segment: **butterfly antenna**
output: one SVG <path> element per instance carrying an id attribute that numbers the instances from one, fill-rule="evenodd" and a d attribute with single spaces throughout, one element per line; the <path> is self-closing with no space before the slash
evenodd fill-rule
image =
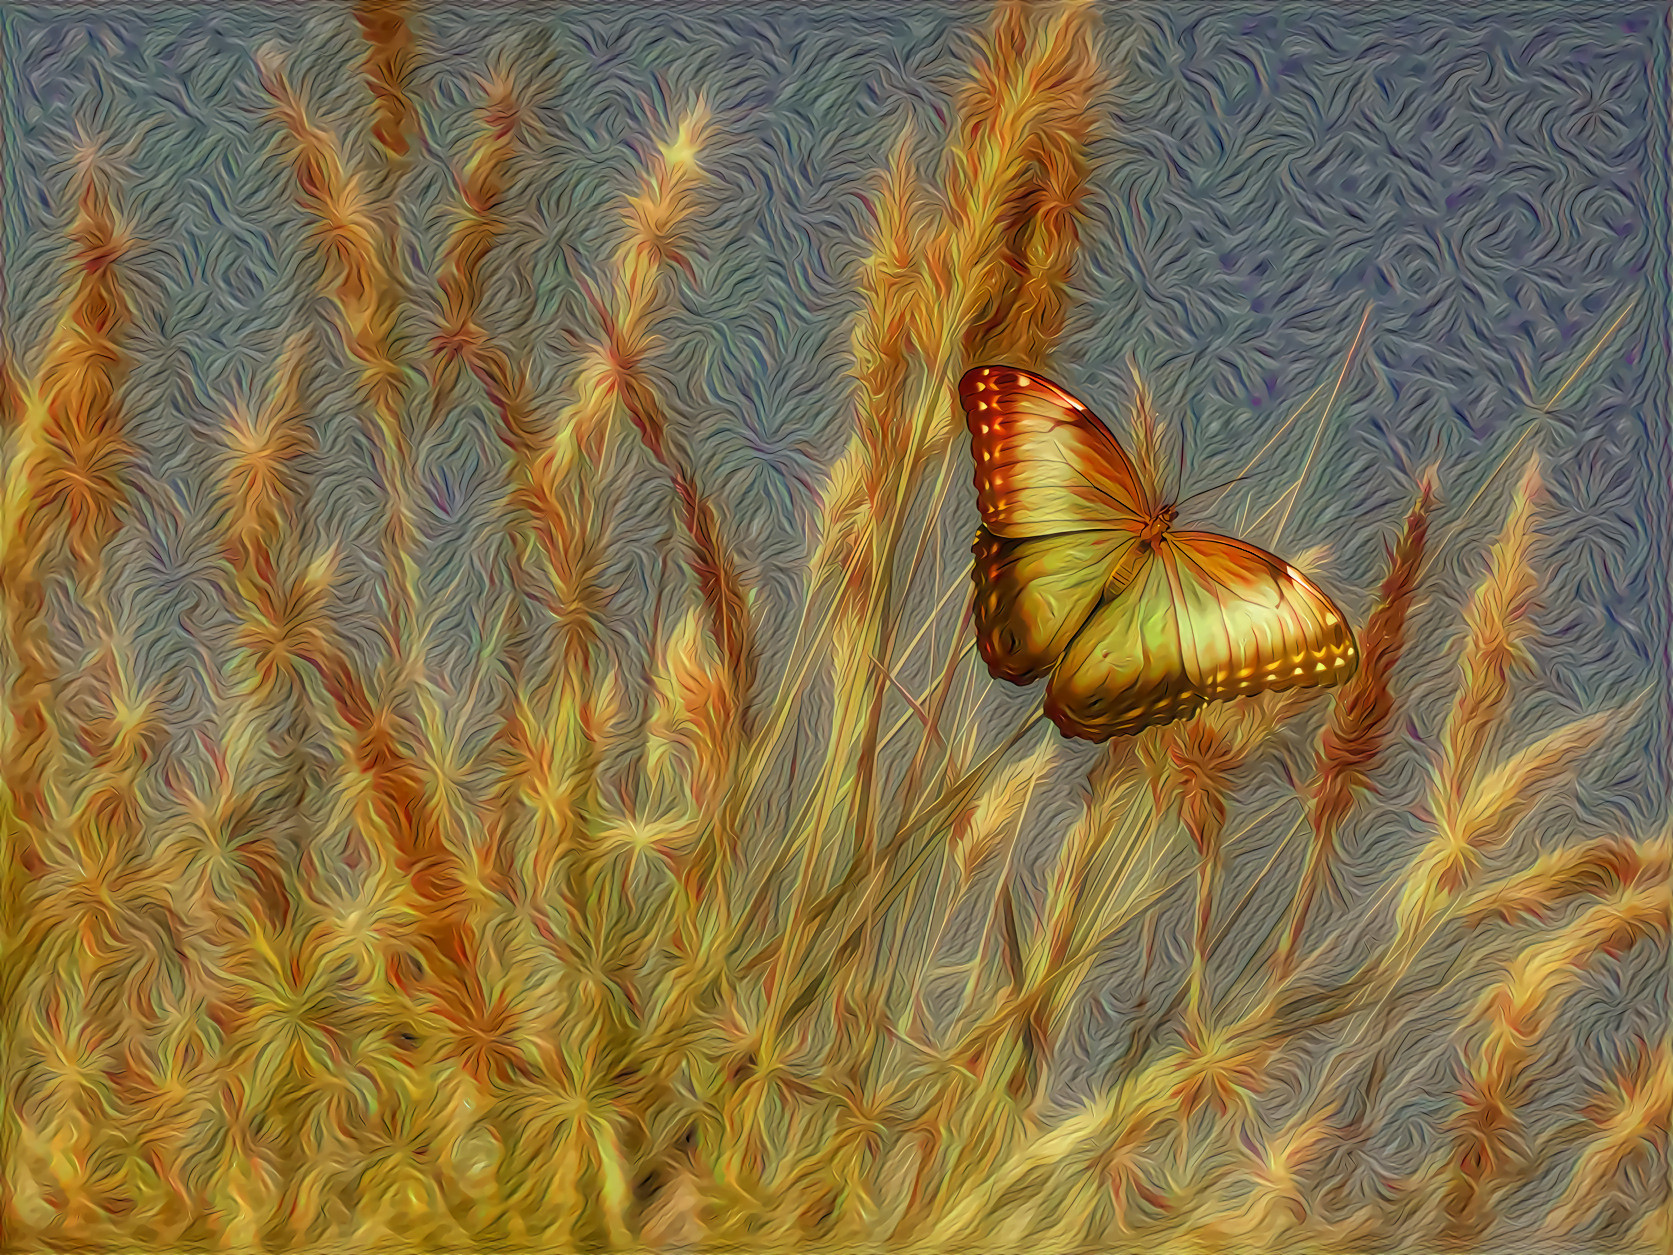
<path id="1" fill-rule="evenodd" d="M 1176 503 L 1175 508 L 1181 510 L 1191 502 L 1208 495 L 1221 491 L 1247 479 L 1248 475 L 1242 475 L 1212 488 L 1202 490 Z"/>
<path id="2" fill-rule="evenodd" d="M 1186 425 L 1182 418 L 1178 425 L 1178 454 L 1175 485 L 1182 485 L 1184 481 L 1184 476 L 1186 445 Z"/>
<path id="3" fill-rule="evenodd" d="M 1159 434 L 1151 394 L 1141 374 L 1135 357 L 1129 352 L 1127 362 L 1135 387 L 1132 429 L 1140 461 L 1140 471 L 1146 493 L 1160 494 L 1158 457 L 1159 453 Z"/>

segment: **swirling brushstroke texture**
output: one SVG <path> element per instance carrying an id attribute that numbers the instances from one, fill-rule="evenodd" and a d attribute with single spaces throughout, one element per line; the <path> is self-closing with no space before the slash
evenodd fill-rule
<path id="1" fill-rule="evenodd" d="M 425 5 L 366 0 L 281 6 L 11 3 L 4 6 L 0 568 L 0 1248 L 246 1249 L 892 1241 L 1094 1248 L 1191 1236 L 1237 1245 L 1589 1242 L 1663 1250 L 1669 1240 L 1669 405 L 1669 15 L 1663 3 L 968 3 Z M 1204 526 L 1282 548 L 1337 597 L 1364 640 L 1364 671 L 1339 697 L 1236 704 L 1096 750 L 1031 723 L 1037 693 L 987 683 L 964 616 L 975 508 L 951 390 L 964 367 L 992 359 L 1047 371 L 1114 420 L 1183 496 L 1248 476 L 1193 506 Z"/>

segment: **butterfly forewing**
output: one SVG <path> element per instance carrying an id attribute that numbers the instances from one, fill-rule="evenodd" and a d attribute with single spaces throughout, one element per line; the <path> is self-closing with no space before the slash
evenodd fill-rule
<path id="1" fill-rule="evenodd" d="M 1275 557 L 1242 542 L 1207 532 L 1168 533 L 1129 589 L 1097 610 L 1067 649 L 1048 687 L 1046 711 L 1066 734 L 1099 741 L 1191 715 L 1208 702 L 1271 690 L 1339 684 L 1356 665 L 1356 646 L 1340 611 L 1304 576 Z"/>
<path id="2" fill-rule="evenodd" d="M 975 615 L 979 650 L 992 675 L 1025 686 L 1048 672 L 1097 605 L 1112 574 L 1139 542 L 1133 533 L 1105 530 L 1011 540 L 1003 539 L 982 528 L 974 545 Z"/>
<path id="3" fill-rule="evenodd" d="M 1152 509 L 1132 463 L 1112 434 L 1086 407 L 1052 382 L 1013 367 L 983 366 L 965 373 L 958 390 L 972 439 L 977 495 L 984 526 L 998 538 L 1016 539 L 1090 530 L 1140 530 Z"/>

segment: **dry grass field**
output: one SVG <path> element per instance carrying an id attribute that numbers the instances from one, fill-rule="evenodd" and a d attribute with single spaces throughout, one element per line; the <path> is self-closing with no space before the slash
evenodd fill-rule
<path id="1" fill-rule="evenodd" d="M 1257 482 L 1247 528 L 1344 593 L 1363 663 L 1340 690 L 1245 699 L 1093 749 L 1063 742 L 1029 693 L 994 693 L 969 623 L 970 448 L 952 389 L 973 363 L 1056 366 L 1092 219 L 1084 212 L 1106 93 L 1128 79 L 1119 6 L 1008 3 L 967 13 L 973 51 L 941 130 L 903 124 L 871 164 L 846 310 L 845 443 L 814 476 L 805 554 L 791 595 L 742 558 L 740 508 L 695 446 L 683 293 L 723 281 L 699 264 L 732 116 L 701 96 L 645 104 L 631 189 L 610 200 L 607 249 L 569 253 L 578 321 L 561 374 L 542 367 L 498 308 L 525 284 L 495 256 L 541 173 L 530 136 L 540 82 L 512 60 L 453 89 L 473 93 L 471 132 L 447 152 L 422 137 L 425 10 L 360 4 L 357 102 L 328 116 L 280 42 L 255 52 L 260 134 L 304 228 L 305 314 L 247 377 L 199 381 L 192 456 L 207 490 L 188 493 L 148 463 L 133 373 L 146 356 L 147 251 L 128 214 L 126 162 L 148 137 L 85 132 L 62 180 L 61 293 L 46 322 L 9 327 L 2 373 L 0 951 L 0 1233 L 5 1251 L 774 1248 L 1097 1249 L 1668 1248 L 1670 1039 L 1620 1019 L 1605 1076 L 1543 1099 L 1570 1000 L 1613 997 L 1666 1026 L 1670 835 L 1665 823 L 1569 824 L 1586 762 L 1664 711 L 1655 686 L 1526 719 L 1553 550 L 1542 525 L 1552 462 L 1533 433 L 1469 464 L 1421 466 L 1358 516 L 1383 558 L 1373 578 L 1348 587 L 1299 507 L 1332 407 L 1365 363 L 1351 308 L 1304 408 L 1255 435 L 1295 454 Z M 1579 407 L 1649 306 L 1613 305 L 1534 377 L 1529 414 Z M 161 655 L 130 573 L 146 542 L 177 553 L 191 536 L 206 632 L 178 623 Z M 1103 404 L 1150 475 L 1172 475 L 1183 420 L 1133 387 Z M 1416 1135 L 1396 1154 L 1378 1139 L 1390 1096 L 1439 1078 Z M 1443 706 L 1420 730 L 1406 699 L 1416 669 L 1444 676 Z M 437 247 L 421 242 L 409 198 L 427 160 L 452 176 L 423 184 Z M 376 525 L 354 535 L 330 523 L 333 492 L 367 502 Z M 1364 853 L 1381 815 L 1413 817 L 1399 844 Z M 481 527 L 460 525 L 466 480 L 492 497 Z M 620 530 L 649 517 L 662 538 L 647 557 Z M 1089 1055 L 1086 1023 L 1102 1014 L 1121 1030 Z M 491 435 L 449 469 L 473 414 Z M 1438 581 L 1444 556 L 1464 581 L 1451 601 Z M 326 421 L 359 429 L 321 450 Z"/>

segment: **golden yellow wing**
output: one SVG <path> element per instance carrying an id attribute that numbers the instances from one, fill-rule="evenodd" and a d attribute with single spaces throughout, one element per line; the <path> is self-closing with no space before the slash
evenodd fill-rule
<path id="1" fill-rule="evenodd" d="M 1192 715 L 1206 703 L 1271 690 L 1338 684 L 1352 674 L 1358 658 L 1353 636 L 1339 609 L 1299 571 L 1254 546 L 1212 533 L 1182 532 L 1165 534 L 1153 554 L 1146 555 L 1130 586 L 1097 610 L 1066 650 L 1048 686 L 1046 712 L 1066 735 L 1100 741 Z"/>
<path id="2" fill-rule="evenodd" d="M 983 524 L 989 532 L 1006 540 L 1091 530 L 1141 530 L 1153 509 L 1132 463 L 1111 432 L 1084 405 L 1051 381 L 1016 368 L 984 365 L 968 371 L 960 381 L 959 394 L 971 436 L 977 494 Z"/>
<path id="3" fill-rule="evenodd" d="M 1049 671 L 1103 597 L 1110 578 L 1138 545 L 1138 537 L 1130 532 L 1107 530 L 1005 540 L 982 528 L 975 541 L 972 577 L 977 587 L 974 609 L 979 650 L 992 676 L 1022 685 L 1030 684 Z"/>

